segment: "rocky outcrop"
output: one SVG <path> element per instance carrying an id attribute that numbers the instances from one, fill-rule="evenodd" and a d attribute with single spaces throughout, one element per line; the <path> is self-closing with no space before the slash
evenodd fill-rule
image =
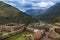
<path id="1" fill-rule="evenodd" d="M 55 32 L 54 28 L 50 28 L 49 35 L 49 37 L 55 39 L 59 39 L 59 34 Z"/>
<path id="2" fill-rule="evenodd" d="M 34 36 L 34 40 L 39 40 L 43 35 L 45 31 L 43 30 L 39 30 L 35 29 L 34 31 L 34 35 L 32 36 Z"/>

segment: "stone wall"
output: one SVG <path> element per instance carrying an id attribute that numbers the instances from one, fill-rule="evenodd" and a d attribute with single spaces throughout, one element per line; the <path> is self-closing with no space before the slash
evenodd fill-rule
<path id="1" fill-rule="evenodd" d="M 25 38 L 25 40 L 34 40 L 34 39 L 33 35 L 27 35 Z"/>
<path id="2" fill-rule="evenodd" d="M 34 29 L 34 28 L 27 27 L 26 30 L 28 31 L 32 31 L 33 33 Z"/>
<path id="3" fill-rule="evenodd" d="M 59 34 L 55 32 L 54 28 L 50 28 L 49 35 L 49 37 L 55 39 L 59 39 L 60 38 Z"/>
<path id="4" fill-rule="evenodd" d="M 9 31 L 10 32 L 18 30 L 22 28 L 25 24 L 21 24 L 17 25 L 18 24 L 14 25 L 12 23 L 13 26 L 8 25 L 4 24 L 6 25 L 0 25 L 0 30 L 5 31 Z"/>
<path id="5" fill-rule="evenodd" d="M 60 28 L 55 28 L 55 32 L 59 33 L 60 35 Z"/>
<path id="6" fill-rule="evenodd" d="M 24 28 L 22 28 L 16 31 L 11 32 L 5 35 L 2 35 L 2 39 L 4 39 L 12 36 L 17 34 L 21 32 L 23 32 Z"/>
<path id="7" fill-rule="evenodd" d="M 34 35 L 34 40 L 40 40 L 40 38 L 44 35 L 45 31 L 43 30 L 39 30 L 35 29 L 34 32 L 33 37 Z"/>
<path id="8" fill-rule="evenodd" d="M 26 40 L 40 40 L 40 39 L 44 34 L 44 30 L 42 30 L 34 29 L 34 34 L 32 35 L 28 35 L 26 36 Z"/>

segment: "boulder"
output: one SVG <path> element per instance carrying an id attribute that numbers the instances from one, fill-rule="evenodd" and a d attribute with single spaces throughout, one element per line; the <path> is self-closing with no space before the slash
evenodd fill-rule
<path id="1" fill-rule="evenodd" d="M 33 35 L 27 35 L 25 38 L 25 40 L 34 40 L 34 39 Z"/>
<path id="2" fill-rule="evenodd" d="M 34 31 L 34 35 L 32 36 L 34 36 L 34 40 L 38 40 L 43 36 L 44 32 L 44 30 L 39 30 L 35 29 Z"/>

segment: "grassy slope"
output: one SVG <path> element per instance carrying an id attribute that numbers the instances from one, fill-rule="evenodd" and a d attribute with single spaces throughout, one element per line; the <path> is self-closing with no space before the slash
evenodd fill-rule
<path id="1" fill-rule="evenodd" d="M 29 15 L 28 15 L 14 7 L 12 7 L 12 6 L 7 4 L 0 1 L 0 24 L 7 23 L 28 23 L 32 21 L 37 21 Z"/>
<path id="2" fill-rule="evenodd" d="M 6 39 L 4 40 L 25 40 L 25 37 L 22 36 L 25 35 L 33 34 L 33 32 L 30 32 L 26 31 L 21 33 L 20 33 L 16 35 Z"/>
<path id="3" fill-rule="evenodd" d="M 51 23 L 58 20 L 59 19 L 56 19 L 60 17 L 60 3 L 57 3 L 57 4 L 49 8 L 42 14 L 37 16 L 38 19 L 41 20 L 42 20 L 46 22 L 50 22 L 48 23 L 52 22 Z"/>

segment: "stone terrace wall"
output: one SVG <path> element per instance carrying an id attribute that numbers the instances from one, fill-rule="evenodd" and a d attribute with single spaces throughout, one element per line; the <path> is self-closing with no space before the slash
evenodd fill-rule
<path id="1" fill-rule="evenodd" d="M 33 33 L 34 29 L 34 28 L 27 27 L 26 30 L 28 31 L 32 31 Z"/>
<path id="2" fill-rule="evenodd" d="M 22 28 L 16 31 L 11 32 L 5 35 L 2 35 L 2 39 L 4 39 L 12 36 L 17 34 L 21 32 L 23 32 L 24 28 Z"/>

